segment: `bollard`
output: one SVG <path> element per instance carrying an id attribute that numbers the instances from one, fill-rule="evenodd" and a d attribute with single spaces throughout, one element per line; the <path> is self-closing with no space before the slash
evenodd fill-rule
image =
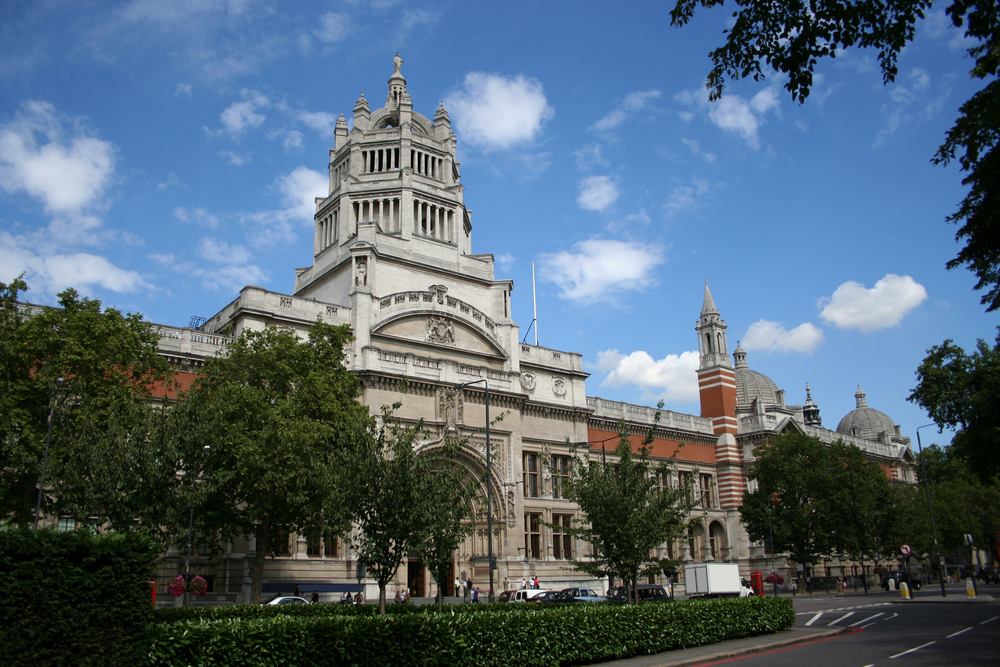
<path id="1" fill-rule="evenodd" d="M 900 582 L 899 588 L 901 595 L 901 599 L 906 600 L 912 599 L 911 598 L 908 584 L 905 582 Z"/>
<path id="2" fill-rule="evenodd" d="M 966 588 L 967 594 L 969 598 L 976 598 L 976 593 L 974 584 L 971 578 L 967 578 L 966 581 Z"/>

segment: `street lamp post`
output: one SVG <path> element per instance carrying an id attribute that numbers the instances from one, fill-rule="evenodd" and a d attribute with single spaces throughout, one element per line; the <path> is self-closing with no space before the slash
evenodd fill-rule
<path id="1" fill-rule="evenodd" d="M 493 527 L 492 504 L 492 479 L 491 456 L 490 425 L 488 380 L 484 379 L 455 385 L 455 389 L 461 389 L 474 384 L 483 383 L 485 394 L 485 419 L 487 486 L 487 512 L 488 534 L 488 564 L 489 578 L 488 601 L 494 602 L 494 578 Z"/>
<path id="2" fill-rule="evenodd" d="M 57 389 L 63 385 L 64 379 L 60 377 L 55 380 L 56 387 L 51 390 L 50 395 L 50 412 L 48 421 L 42 469 L 39 484 L 33 527 L 37 531 L 40 514 L 43 489 L 52 430 L 54 418 L 55 400 Z"/>
<path id="3" fill-rule="evenodd" d="M 929 490 L 929 479 L 927 475 L 925 458 L 923 454 L 920 436 L 920 429 L 937 425 L 932 423 L 921 426 L 916 429 L 918 440 L 918 447 L 921 463 L 921 471 L 929 512 L 931 523 L 935 549 L 935 557 L 939 565 L 939 577 L 942 596 L 947 597 L 944 578 L 945 567 L 940 554 L 931 498 Z"/>

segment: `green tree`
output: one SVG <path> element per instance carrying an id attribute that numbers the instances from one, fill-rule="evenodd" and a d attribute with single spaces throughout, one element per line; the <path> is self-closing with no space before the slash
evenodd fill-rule
<path id="1" fill-rule="evenodd" d="M 129 442 L 138 443 L 149 412 L 138 408 L 152 392 L 157 383 L 167 382 L 170 374 L 166 362 L 158 353 L 158 333 L 140 314 L 125 314 L 110 308 L 102 310 L 100 301 L 80 297 L 72 288 L 57 295 L 59 308 L 44 308 L 33 314 L 18 305 L 19 294 L 27 290 L 25 282 L 19 277 L 7 285 L 0 282 L 0 515 L 13 515 L 15 523 L 26 527 L 34 509 L 43 460 L 50 407 L 55 406 L 44 501 L 60 505 L 87 494 L 125 497 L 139 490 L 135 488 L 136 477 L 127 472 L 127 458 L 141 455 L 130 446 L 107 454 L 120 457 L 108 463 L 108 476 L 70 478 L 76 469 L 65 464 L 96 440 L 78 441 L 80 433 L 100 434 L 112 420 L 120 430 L 138 434 Z M 107 512 L 112 503 L 88 508 L 87 513 L 101 521 L 110 518 Z M 170 499 L 158 497 L 151 515 Z"/>
<path id="2" fill-rule="evenodd" d="M 978 341 L 976 351 L 970 355 L 947 339 L 942 345 L 932 347 L 916 372 L 918 384 L 907 399 L 923 407 L 939 427 L 956 429 L 951 448 L 954 456 L 966 459 L 970 469 L 975 471 L 984 483 L 995 484 L 1000 468 L 1000 397 L 1000 332 L 992 349 L 982 338 Z"/>
<path id="3" fill-rule="evenodd" d="M 710 52 L 713 65 L 706 82 L 711 101 L 720 98 L 727 77 L 735 80 L 752 76 L 757 81 L 764 79 L 763 65 L 789 76 L 785 86 L 794 99 L 804 103 L 812 88 L 814 69 L 820 59 L 835 57 L 838 50 L 855 46 L 878 49 L 878 60 L 885 84 L 896 79 L 898 54 L 914 37 L 916 24 L 934 4 L 932 0 L 816 0 L 812 2 L 773 2 L 765 0 L 734 0 L 737 8 L 725 45 Z M 989 312 L 1000 308 L 1000 184 L 1000 155 L 995 151 L 1000 134 L 1000 83 L 996 78 L 1000 60 L 1000 18 L 996 1 L 952 0 L 945 10 L 956 28 L 965 27 L 972 77 L 985 83 L 960 109 L 960 115 L 931 161 L 944 166 L 957 159 L 970 191 L 948 220 L 961 225 L 956 236 L 966 244 L 957 257 L 946 264 L 949 270 L 966 264 L 979 278 L 975 290 L 986 290 L 981 300 Z M 671 25 L 682 26 L 689 22 L 699 6 L 712 7 L 723 5 L 725 0 L 676 0 L 671 13 Z"/>
<path id="4" fill-rule="evenodd" d="M 588 455 L 572 457 L 565 489 L 566 497 L 578 504 L 582 516 L 566 531 L 593 543 L 598 551 L 594 560 L 574 560 L 573 568 L 603 578 L 607 566 L 630 587 L 630 601 L 636 602 L 636 586 L 642 572 L 661 570 L 664 564 L 656 560 L 650 553 L 660 545 L 677 537 L 687 525 L 687 517 L 691 507 L 690 488 L 668 484 L 673 467 L 669 462 L 655 463 L 650 456 L 650 447 L 654 439 L 660 416 L 658 411 L 654 418 L 654 425 L 637 447 L 633 447 L 623 422 L 619 423 L 620 440 L 614 451 L 614 462 L 608 465 L 590 459 Z"/>
<path id="5" fill-rule="evenodd" d="M 239 535 L 253 536 L 256 542 L 252 576 L 251 603 L 260 603 L 264 558 L 281 548 L 274 539 L 284 531 L 312 534 L 337 535 L 350 528 L 350 479 L 345 474 L 347 462 L 370 428 L 371 416 L 357 400 L 360 383 L 344 366 L 345 347 L 351 339 L 347 326 L 336 327 L 319 322 L 313 324 L 304 342 L 293 331 L 270 328 L 260 331 L 246 331 L 229 345 L 224 356 L 207 360 L 203 374 L 169 414 L 172 432 L 182 459 L 183 479 L 197 519 L 197 530 L 227 539 Z"/>

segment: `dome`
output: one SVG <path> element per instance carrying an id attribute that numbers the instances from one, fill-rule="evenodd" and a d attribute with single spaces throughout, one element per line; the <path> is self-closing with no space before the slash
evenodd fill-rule
<path id="1" fill-rule="evenodd" d="M 735 363 L 735 374 L 737 397 L 737 405 L 749 404 L 759 397 L 764 404 L 778 404 L 778 387 L 770 378 L 758 372 L 751 370 L 747 365 L 745 352 L 737 341 L 738 346 L 734 352 Z"/>
<path id="2" fill-rule="evenodd" d="M 866 401 L 866 394 L 859 388 L 855 395 L 857 407 L 842 418 L 835 430 L 839 433 L 875 441 L 879 440 L 880 434 L 886 433 L 888 438 L 896 437 L 896 426 L 892 419 L 887 415 L 877 410 L 868 407 Z"/>

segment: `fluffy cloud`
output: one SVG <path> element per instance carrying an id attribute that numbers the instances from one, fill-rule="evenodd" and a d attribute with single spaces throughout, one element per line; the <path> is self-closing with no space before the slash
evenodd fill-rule
<path id="1" fill-rule="evenodd" d="M 328 176 L 300 165 L 289 174 L 280 176 L 276 180 L 275 185 L 281 196 L 284 208 L 279 210 L 263 211 L 242 215 L 242 221 L 254 229 L 250 236 L 253 244 L 259 247 L 264 247 L 279 242 L 291 242 L 297 237 L 296 228 L 304 224 L 312 225 L 316 209 L 315 198 L 324 197 L 329 193 Z"/>
<path id="2" fill-rule="evenodd" d="M 548 105 L 541 83 L 523 76 L 510 77 L 480 72 L 471 72 L 466 75 L 463 88 L 449 95 L 445 100 L 454 117 L 456 126 L 464 141 L 485 150 L 506 149 L 533 141 L 540 133 L 545 122 L 554 116 L 554 110 Z"/>
<path id="3" fill-rule="evenodd" d="M 562 291 L 560 296 L 571 300 L 584 299 L 605 299 L 615 294 L 632 290 L 643 290 L 656 285 L 654 269 L 664 261 L 661 247 L 654 244 L 598 239 L 592 239 L 574 244 L 573 250 L 541 255 L 539 265 L 541 278 L 557 285 Z"/>
<path id="4" fill-rule="evenodd" d="M 203 237 L 199 242 L 197 248 L 197 252 L 200 257 L 205 260 L 221 264 L 245 264 L 251 259 L 251 255 L 242 245 L 231 246 L 224 241 L 208 237 Z"/>
<path id="5" fill-rule="evenodd" d="M 906 314 L 927 299 L 926 289 L 908 276 L 888 274 L 868 290 L 862 284 L 852 281 L 845 282 L 836 289 L 832 296 L 821 298 L 817 305 L 821 310 L 820 315 L 827 323 L 842 329 L 857 329 L 866 333 L 898 325 Z"/>
<path id="6" fill-rule="evenodd" d="M 643 388 L 648 394 L 667 401 L 688 402 L 696 401 L 699 397 L 697 375 L 699 356 L 698 351 L 687 351 L 679 355 L 671 354 L 660 360 L 656 360 L 645 351 L 637 351 L 625 356 L 616 349 L 598 352 L 597 369 L 610 371 L 600 385 L 618 387 L 629 383 Z"/>
<path id="7" fill-rule="evenodd" d="M 658 98 L 662 95 L 659 89 L 629 93 L 613 111 L 593 124 L 590 129 L 602 132 L 610 131 L 618 126 L 635 113 L 647 107 L 649 102 Z"/>
<path id="8" fill-rule="evenodd" d="M 257 265 L 232 263 L 214 267 L 208 267 L 190 262 L 178 262 L 174 256 L 169 254 L 154 254 L 149 257 L 172 272 L 199 279 L 203 288 L 215 292 L 235 292 L 247 285 L 264 283 L 268 277 Z M 223 261 L 249 258 L 249 253 L 226 256 L 218 252 L 220 248 L 229 248 L 225 243 L 209 239 L 207 258 L 201 251 L 206 247 L 206 239 L 202 239 L 203 243 L 199 245 L 199 254 L 210 261 Z"/>
<path id="9" fill-rule="evenodd" d="M 115 165 L 115 149 L 113 145 L 90 135 L 77 123 L 72 133 L 65 132 L 53 105 L 46 102 L 30 101 L 23 104 L 12 122 L 0 128 L 0 187 L 9 193 L 23 192 L 43 203 L 49 213 L 77 212 L 96 203 L 111 182 Z"/>
<path id="10" fill-rule="evenodd" d="M 702 150 L 698 141 L 689 139 L 682 139 L 682 141 L 691 151 L 694 155 L 701 158 L 708 163 L 714 163 L 716 156 L 712 153 Z"/>
<path id="11" fill-rule="evenodd" d="M 349 16 L 347 14 L 332 12 L 327 12 L 320 17 L 319 24 L 314 32 L 318 39 L 325 43 L 334 43 L 342 40 L 349 35 L 351 29 Z"/>
<path id="12" fill-rule="evenodd" d="M 516 260 L 516 258 L 511 254 L 506 252 L 496 255 L 495 260 L 503 272 L 509 272 Z"/>
<path id="13" fill-rule="evenodd" d="M 707 112 L 710 121 L 721 129 L 738 134 L 746 141 L 747 145 L 756 150 L 760 148 L 759 127 L 764 121 L 764 117 L 767 112 L 778 108 L 779 104 L 778 91 L 772 86 L 759 92 L 749 100 L 734 94 L 727 94 L 717 101 L 709 103 L 707 98 L 708 92 L 703 89 L 696 91 L 683 91 L 675 96 L 674 100 Z M 691 113 L 683 113 L 682 118 L 689 121 L 695 115 Z"/>
<path id="14" fill-rule="evenodd" d="M 217 217 L 200 208 L 188 209 L 184 207 L 176 207 L 173 213 L 176 218 L 187 223 L 194 223 L 210 229 L 217 229 L 219 226 L 219 221 Z"/>
<path id="15" fill-rule="evenodd" d="M 665 205 L 667 218 L 672 218 L 676 215 L 686 210 L 693 210 L 698 208 L 698 202 L 701 197 L 709 192 L 710 188 L 709 183 L 695 178 L 690 185 L 677 185 L 671 192 Z"/>
<path id="16" fill-rule="evenodd" d="M 319 111 L 321 112 L 302 112 L 298 115 L 298 119 L 307 126 L 315 130 L 324 138 L 333 138 L 335 135 L 336 122 L 338 117 L 331 113 Z"/>
<path id="17" fill-rule="evenodd" d="M 595 167 L 605 167 L 609 166 L 609 162 L 604 158 L 601 152 L 601 146 L 598 144 L 589 144 L 571 154 L 576 160 L 578 170 L 589 171 Z"/>
<path id="18" fill-rule="evenodd" d="M 580 192 L 576 201 L 582 209 L 603 212 L 612 206 L 619 196 L 620 192 L 617 181 L 607 176 L 590 176 L 582 179 L 580 183 Z"/>
<path id="19" fill-rule="evenodd" d="M 256 112 L 271 105 L 267 97 L 254 90 L 242 89 L 241 94 L 242 100 L 233 103 L 220 114 L 220 119 L 225 129 L 233 139 L 238 139 L 250 129 L 254 129 L 262 125 L 266 118 L 264 114 Z"/>
<path id="20" fill-rule="evenodd" d="M 886 119 L 886 126 L 879 131 L 874 142 L 875 147 L 881 145 L 902 127 L 918 125 L 937 116 L 950 95 L 951 87 L 945 82 L 939 82 L 936 86 L 932 85 L 930 74 L 923 69 L 913 68 L 906 75 L 899 78 L 888 90 L 890 102 L 883 105 L 882 112 Z"/>
<path id="21" fill-rule="evenodd" d="M 288 131 L 283 142 L 283 148 L 287 151 L 302 149 L 304 146 L 302 133 L 294 130 Z"/>
<path id="22" fill-rule="evenodd" d="M 177 83 L 174 95 L 178 97 L 182 96 L 191 97 L 192 95 L 192 84 L 182 83 Z"/>
<path id="23" fill-rule="evenodd" d="M 22 273 L 26 273 L 26 278 L 32 290 L 51 295 L 72 287 L 86 294 L 94 286 L 118 292 L 129 293 L 152 288 L 139 273 L 118 267 L 105 258 L 94 254 L 81 252 L 45 252 L 39 249 L 30 237 L 16 236 L 0 231 L 0 276 L 0 280 L 6 282 Z"/>
<path id="24" fill-rule="evenodd" d="M 781 323 L 768 321 L 761 319 L 750 326 L 741 344 L 746 350 L 765 350 L 769 352 L 803 352 L 811 354 L 824 339 L 824 334 L 822 330 L 810 323 L 804 323 L 789 331 L 784 328 Z"/>

